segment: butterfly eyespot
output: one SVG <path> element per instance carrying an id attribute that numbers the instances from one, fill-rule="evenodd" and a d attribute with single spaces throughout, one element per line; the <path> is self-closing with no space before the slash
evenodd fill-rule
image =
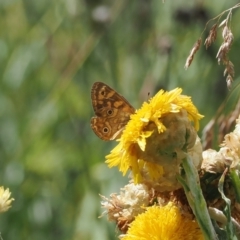
<path id="1" fill-rule="evenodd" d="M 110 108 L 107 112 L 108 115 L 112 115 L 113 114 L 113 110 L 111 109 Z"/>
<path id="2" fill-rule="evenodd" d="M 103 130 L 104 133 L 108 133 L 108 128 L 106 127 L 104 127 Z"/>
<path id="3" fill-rule="evenodd" d="M 130 119 L 130 115 L 135 112 L 134 108 L 127 102 L 127 100 L 110 87 L 104 83 L 100 82 L 97 82 L 93 84 L 91 91 L 91 97 L 93 109 L 96 115 L 92 118 L 91 122 L 91 126 L 93 130 L 97 136 L 104 140 L 113 140 L 120 135 L 124 127 Z"/>

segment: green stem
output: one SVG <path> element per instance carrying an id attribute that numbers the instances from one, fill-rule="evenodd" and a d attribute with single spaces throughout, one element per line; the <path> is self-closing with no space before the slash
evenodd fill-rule
<path id="1" fill-rule="evenodd" d="M 218 238 L 215 231 L 210 218 L 205 200 L 203 196 L 201 188 L 199 182 L 198 172 L 193 164 L 191 158 L 187 154 L 185 159 L 183 159 L 182 166 L 185 172 L 186 173 L 182 176 L 178 175 L 177 178 L 182 185 L 184 189 L 187 198 L 190 206 L 195 216 L 204 236 L 206 240 L 217 240 Z"/>
<path id="2" fill-rule="evenodd" d="M 240 203 L 240 181 L 239 177 L 237 173 L 237 170 L 231 170 L 229 171 L 230 175 L 231 181 L 233 185 L 235 191 L 236 197 L 237 202 Z"/>
<path id="3" fill-rule="evenodd" d="M 218 188 L 219 191 L 223 200 L 225 201 L 226 205 L 223 211 L 224 215 L 225 214 L 227 222 L 225 226 L 225 228 L 227 235 L 227 239 L 232 240 L 237 240 L 237 237 L 235 231 L 236 230 L 232 221 L 231 214 L 231 200 L 225 196 L 224 191 L 224 184 L 226 175 L 229 170 L 230 169 L 226 168 L 221 177 L 219 181 Z"/>

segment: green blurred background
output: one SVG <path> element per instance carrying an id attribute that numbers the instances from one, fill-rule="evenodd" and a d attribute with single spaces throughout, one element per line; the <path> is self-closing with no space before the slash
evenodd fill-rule
<path id="1" fill-rule="evenodd" d="M 118 239 L 115 224 L 107 222 L 107 217 L 98 218 L 102 212 L 99 193 L 107 196 L 111 193 L 116 192 L 128 181 L 127 177 L 123 178 L 117 169 L 108 169 L 104 163 L 105 156 L 116 143 L 112 142 L 104 142 L 95 136 L 90 127 L 90 118 L 94 115 L 91 104 L 90 95 L 91 86 L 96 81 L 105 82 L 122 94 L 137 108 L 160 88 L 170 90 L 176 87 L 182 87 L 184 94 L 191 95 L 194 103 L 205 117 L 201 122 L 201 130 L 216 113 L 219 106 L 224 100 L 228 92 L 223 74 L 224 67 L 217 64 L 216 55 L 222 41 L 220 31 L 216 43 L 206 51 L 203 46 L 197 54 L 191 67 L 186 71 L 183 67 L 190 50 L 201 34 L 207 21 L 237 3 L 232 0 L 193 1 L 183 0 L 165 0 L 165 4 L 160 0 L 50 0 L 0 0 L 0 74 L 1 78 L 0 99 L 0 154 L 1 158 L 0 185 L 9 188 L 15 200 L 11 209 L 0 216 L 0 231 L 4 240 L 22 239 L 27 240 L 103 240 Z M 239 64 L 240 35 L 239 28 L 240 17 L 239 10 L 234 10 L 231 28 L 235 38 L 229 57 L 235 65 L 237 83 L 240 69 Z M 208 31 L 202 35 L 207 36 Z"/>

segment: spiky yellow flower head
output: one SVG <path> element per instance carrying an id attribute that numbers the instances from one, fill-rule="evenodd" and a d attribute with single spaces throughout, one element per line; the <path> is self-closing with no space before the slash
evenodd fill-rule
<path id="1" fill-rule="evenodd" d="M 125 175 L 129 168 L 132 172 L 135 183 L 146 182 L 151 182 L 158 183 L 162 191 L 168 190 L 170 191 L 179 187 L 175 178 L 176 172 L 179 172 L 179 166 L 184 156 L 183 150 L 191 153 L 195 156 L 194 163 L 198 167 L 201 161 L 201 145 L 196 133 L 199 127 L 199 121 L 203 116 L 198 113 L 189 96 L 181 95 L 182 89 L 177 88 L 169 92 L 165 92 L 161 90 L 148 102 L 143 103 L 142 107 L 133 114 L 122 135 L 119 143 L 106 158 L 109 167 L 118 166 L 120 171 Z"/>
<path id="2" fill-rule="evenodd" d="M 0 187 L 0 212 L 4 212 L 8 210 L 11 206 L 12 201 L 14 200 L 13 198 L 9 199 L 11 194 L 11 193 L 8 188 L 5 190 L 4 191 L 4 187 Z"/>
<path id="3" fill-rule="evenodd" d="M 197 223 L 185 215 L 181 214 L 179 208 L 172 203 L 170 201 L 165 207 L 156 206 L 148 207 L 144 213 L 138 215 L 135 219 L 130 225 L 127 234 L 121 236 L 121 240 L 150 240 L 148 239 L 157 240 L 202 240 L 204 239 L 200 229 Z"/>

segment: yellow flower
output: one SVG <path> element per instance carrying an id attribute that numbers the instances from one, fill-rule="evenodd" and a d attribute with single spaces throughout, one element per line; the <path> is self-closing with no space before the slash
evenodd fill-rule
<path id="1" fill-rule="evenodd" d="M 5 191 L 3 187 L 0 187 L 0 212 L 4 212 L 8 210 L 11 206 L 12 201 L 14 200 L 13 198 L 9 199 L 11 194 L 11 193 L 8 188 Z"/>
<path id="2" fill-rule="evenodd" d="M 139 214 L 131 224 L 126 235 L 121 236 L 121 240 L 150 240 L 148 239 L 155 240 L 202 240 L 204 239 L 200 229 L 197 223 L 185 215 L 181 214 L 180 209 L 170 202 L 165 207 L 154 206 L 147 208 L 146 212 Z"/>
<path id="3" fill-rule="evenodd" d="M 199 152 L 199 141 L 197 141 L 197 136 L 196 131 L 199 127 L 199 121 L 203 116 L 198 113 L 189 96 L 181 95 L 182 89 L 177 88 L 169 92 L 165 92 L 161 90 L 148 102 L 143 103 L 142 107 L 136 113 L 131 115 L 131 118 L 121 136 L 119 144 L 112 150 L 110 154 L 106 156 L 108 167 L 119 166 L 120 171 L 125 175 L 129 169 L 132 171 L 134 182 L 139 183 L 148 180 L 160 183 L 168 181 L 167 186 L 167 190 L 173 190 L 179 187 L 175 178 L 176 172 L 179 172 L 179 166 L 184 156 L 182 151 L 187 149 L 193 151 L 197 142 L 197 152 Z M 200 165 L 199 160 L 196 165 Z M 173 189 L 169 188 L 171 185 Z M 194 127 L 192 125 L 193 121 Z"/>

